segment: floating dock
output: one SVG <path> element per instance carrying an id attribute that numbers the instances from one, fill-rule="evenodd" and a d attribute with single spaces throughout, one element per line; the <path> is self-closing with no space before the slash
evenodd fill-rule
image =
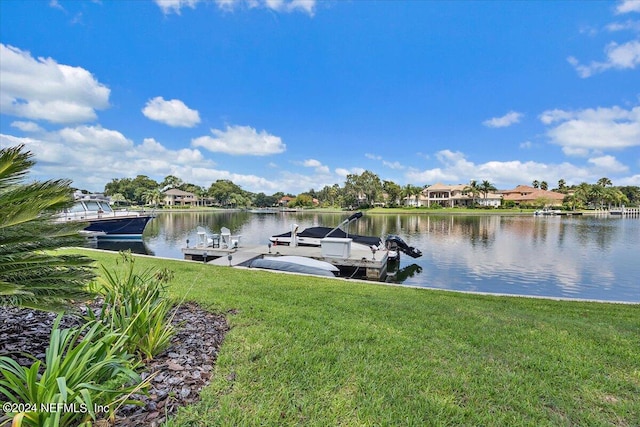
<path id="1" fill-rule="evenodd" d="M 388 251 L 378 251 L 374 253 L 370 250 L 352 247 L 348 256 L 324 256 L 321 247 L 294 246 L 279 245 L 270 247 L 264 246 L 215 247 L 209 246 L 205 247 L 201 246 L 187 247 L 181 249 L 186 260 L 201 261 L 212 265 L 229 266 L 241 266 L 248 267 L 253 259 L 275 256 L 296 255 L 316 259 L 330 263 L 340 269 L 340 277 L 356 277 L 379 281 L 385 279 L 387 272 L 387 265 L 389 260 Z"/>

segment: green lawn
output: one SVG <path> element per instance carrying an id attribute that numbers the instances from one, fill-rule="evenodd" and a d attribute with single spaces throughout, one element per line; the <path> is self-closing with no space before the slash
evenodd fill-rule
<path id="1" fill-rule="evenodd" d="M 386 208 L 378 208 L 380 207 L 366 210 L 366 214 L 419 214 L 442 215 L 460 214 L 463 215 L 532 215 L 536 209 L 526 208 L 522 209 L 518 208 L 501 209 L 493 208 L 489 209 L 473 208 L 444 208 L 408 207 Z"/>
<path id="2" fill-rule="evenodd" d="M 211 385 L 203 391 L 201 403 L 182 409 L 172 426 L 251 425 L 353 426 L 398 425 L 544 426 L 549 425 L 602 426 L 640 426 L 640 305 L 622 305 L 474 295 L 261 272 L 139 257 L 137 266 L 169 267 L 176 273 L 171 295 L 196 301 L 217 312 L 226 313 L 232 328 L 227 336 L 214 371 Z M 115 263 L 116 254 L 82 251 L 108 266 Z"/>

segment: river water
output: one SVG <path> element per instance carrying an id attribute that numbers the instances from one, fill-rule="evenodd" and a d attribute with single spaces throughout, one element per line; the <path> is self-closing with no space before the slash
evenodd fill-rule
<path id="1" fill-rule="evenodd" d="M 396 275 L 387 280 L 408 285 L 462 291 L 631 302 L 640 302 L 640 219 L 602 216 L 550 217 L 482 215 L 474 216 L 451 215 L 366 215 L 350 226 L 349 233 L 383 236 L 396 233 L 410 245 L 422 250 L 423 256 L 417 260 L 403 255 Z M 132 250 L 159 256 L 182 259 L 181 249 L 188 239 L 195 243 L 197 225 L 218 233 L 221 227 L 228 227 L 233 234 L 241 234 L 241 244 L 267 246 L 269 236 L 290 230 L 292 224 L 298 224 L 301 228 L 319 225 L 332 227 L 340 223 L 347 215 L 323 213 L 296 213 L 254 214 L 247 212 L 217 211 L 213 212 L 161 213 L 146 228 L 142 243 L 133 244 Z M 111 249 L 124 248 L 120 243 Z"/>

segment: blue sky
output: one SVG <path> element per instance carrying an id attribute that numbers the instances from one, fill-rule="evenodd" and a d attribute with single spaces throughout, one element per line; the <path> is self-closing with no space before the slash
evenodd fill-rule
<path id="1" fill-rule="evenodd" d="M 0 0 L 0 148 L 24 143 L 39 161 L 31 176 L 38 179 L 69 178 L 80 188 L 100 192 L 111 179 L 143 174 L 159 181 L 171 174 L 204 187 L 218 179 L 230 179 L 246 190 L 270 194 L 280 191 L 297 193 L 337 183 L 343 186 L 346 174 L 370 170 L 401 185 L 455 184 L 487 179 L 501 189 L 545 179 L 553 188 L 562 177 L 569 185 L 609 177 L 615 185 L 640 185 L 640 1 L 384 1 L 240 0 L 32 1 Z"/>

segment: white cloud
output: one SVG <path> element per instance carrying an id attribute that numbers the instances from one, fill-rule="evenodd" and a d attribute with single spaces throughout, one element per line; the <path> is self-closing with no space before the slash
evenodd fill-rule
<path id="1" fill-rule="evenodd" d="M 215 168 L 215 163 L 205 158 L 198 149 L 168 149 L 153 138 L 147 138 L 140 144 L 136 144 L 119 132 L 98 127 L 82 126 L 43 134 L 38 138 L 21 138 L 10 135 L 0 134 L 0 149 L 25 143 L 26 149 L 33 152 L 37 163 L 31 172 L 35 179 L 66 178 L 73 179 L 73 186 L 94 191 L 102 191 L 106 183 L 110 182 L 113 178 L 133 177 L 142 173 L 159 182 L 167 175 L 177 175 L 185 181 L 200 185 L 208 185 L 217 179 L 230 179 L 235 183 L 251 191 L 279 191 L 284 188 L 284 181 L 269 180 L 260 176 L 241 174 Z"/>
<path id="2" fill-rule="evenodd" d="M 173 12 L 179 15 L 183 7 L 189 7 L 194 9 L 201 0 L 155 0 L 156 4 L 160 7 L 164 14 L 169 14 Z"/>
<path id="3" fill-rule="evenodd" d="M 382 164 L 385 166 L 391 169 L 398 170 L 402 170 L 406 167 L 397 161 L 393 162 L 385 161 L 383 159 Z"/>
<path id="4" fill-rule="evenodd" d="M 609 155 L 604 156 L 596 157 L 588 159 L 588 162 L 592 164 L 600 170 L 604 172 L 612 172 L 617 173 L 622 172 L 626 172 L 630 169 L 627 166 L 621 163 L 613 156 Z"/>
<path id="5" fill-rule="evenodd" d="M 610 69 L 635 69 L 640 63 L 640 40 L 633 40 L 623 44 L 619 44 L 615 42 L 609 43 L 605 48 L 606 60 L 602 62 L 593 61 L 588 65 L 583 65 L 574 57 L 570 56 L 567 60 L 576 70 L 581 78 L 588 78 L 595 74 L 603 72 Z"/>
<path id="6" fill-rule="evenodd" d="M 248 155 L 261 156 L 281 153 L 286 150 L 286 145 L 282 142 L 281 138 L 268 133 L 264 130 L 258 133 L 254 128 L 247 126 L 227 126 L 226 130 L 210 129 L 215 137 L 205 136 L 199 137 L 192 140 L 192 146 L 205 148 L 210 151 L 215 152 L 221 152 L 233 155 Z"/>
<path id="7" fill-rule="evenodd" d="M 240 7 L 244 6 L 250 9 L 257 8 L 264 8 L 275 11 L 287 13 L 294 12 L 301 12 L 314 16 L 317 0 L 214 0 L 217 6 L 221 9 L 227 11 L 232 11 Z M 205 0 L 154 0 L 161 9 L 164 14 L 176 13 L 180 15 L 182 8 L 188 7 L 194 9 L 198 3 L 205 2 Z"/>
<path id="8" fill-rule="evenodd" d="M 15 121 L 11 123 L 11 126 L 21 130 L 24 132 L 35 133 L 44 131 L 44 129 L 40 127 L 37 123 L 28 121 Z"/>
<path id="9" fill-rule="evenodd" d="M 568 184 L 577 184 L 583 181 L 594 182 L 605 172 L 610 176 L 628 171 L 627 167 L 610 156 L 593 157 L 587 166 L 579 166 L 566 162 L 555 164 L 549 164 L 531 161 L 491 161 L 477 164 L 467 160 L 465 155 L 459 151 L 443 150 L 436 153 L 436 157 L 442 166 L 424 170 L 411 169 L 404 175 L 408 182 L 419 185 L 441 182 L 448 184 L 461 184 L 466 183 L 473 179 L 481 181 L 486 179 L 499 188 L 511 188 L 518 184 L 528 184 L 535 180 L 546 180 L 551 186 L 560 179 L 564 179 Z"/>
<path id="10" fill-rule="evenodd" d="M 614 149 L 618 150 L 640 145 L 640 106 L 627 110 L 616 106 L 611 108 L 588 109 L 576 111 L 553 110 L 543 112 L 540 118 L 543 124 L 554 125 L 546 132 L 552 143 L 561 145 L 566 155 L 586 155 L 592 150 L 599 150 L 603 151 Z"/>
<path id="11" fill-rule="evenodd" d="M 365 153 L 365 157 L 372 160 L 382 160 L 382 156 L 376 155 L 369 153 Z"/>
<path id="12" fill-rule="evenodd" d="M 640 186 L 640 174 L 637 174 L 632 176 L 619 179 L 617 179 L 615 183 L 616 185 L 625 186 Z"/>
<path id="13" fill-rule="evenodd" d="M 612 32 L 623 31 L 629 31 L 640 32 L 640 21 L 628 20 L 624 22 L 616 22 L 608 24 L 606 27 L 607 30 Z"/>
<path id="14" fill-rule="evenodd" d="M 362 174 L 365 170 L 365 169 L 357 167 L 356 167 L 348 169 L 344 168 L 336 168 L 334 171 L 338 176 L 342 178 L 346 178 L 347 175 L 352 174 Z"/>
<path id="15" fill-rule="evenodd" d="M 618 14 L 622 14 L 632 12 L 639 12 L 640 14 L 640 0 L 624 0 L 620 1 L 616 8 L 616 13 Z"/>
<path id="16" fill-rule="evenodd" d="M 533 147 L 533 143 L 530 141 L 526 141 L 519 144 L 519 147 L 523 149 L 531 149 Z"/>
<path id="17" fill-rule="evenodd" d="M 156 97 L 148 101 L 142 112 L 149 119 L 163 123 L 173 127 L 193 127 L 200 123 L 199 111 L 188 108 L 182 101 L 175 99 L 168 101 L 164 100 L 163 97 Z"/>
<path id="18" fill-rule="evenodd" d="M 524 114 L 515 111 L 511 111 L 504 115 L 500 117 L 496 117 L 486 120 L 482 124 L 487 127 L 498 128 L 507 127 L 519 122 L 523 115 Z"/>
<path id="19" fill-rule="evenodd" d="M 2 83 L 2 90 L 0 94 L 0 106 L 2 113 L 34 120 L 45 120 L 55 123 L 78 123 L 96 120 L 96 110 L 108 108 L 110 91 L 107 87 L 97 81 L 90 72 L 82 68 L 59 64 L 51 58 L 33 58 L 30 53 L 8 45 L 0 44 L 0 76 Z"/>
<path id="20" fill-rule="evenodd" d="M 303 166 L 311 168 L 315 168 L 316 173 L 325 174 L 329 174 L 330 172 L 328 166 L 324 165 L 319 161 L 315 159 L 309 159 L 302 162 Z"/>

